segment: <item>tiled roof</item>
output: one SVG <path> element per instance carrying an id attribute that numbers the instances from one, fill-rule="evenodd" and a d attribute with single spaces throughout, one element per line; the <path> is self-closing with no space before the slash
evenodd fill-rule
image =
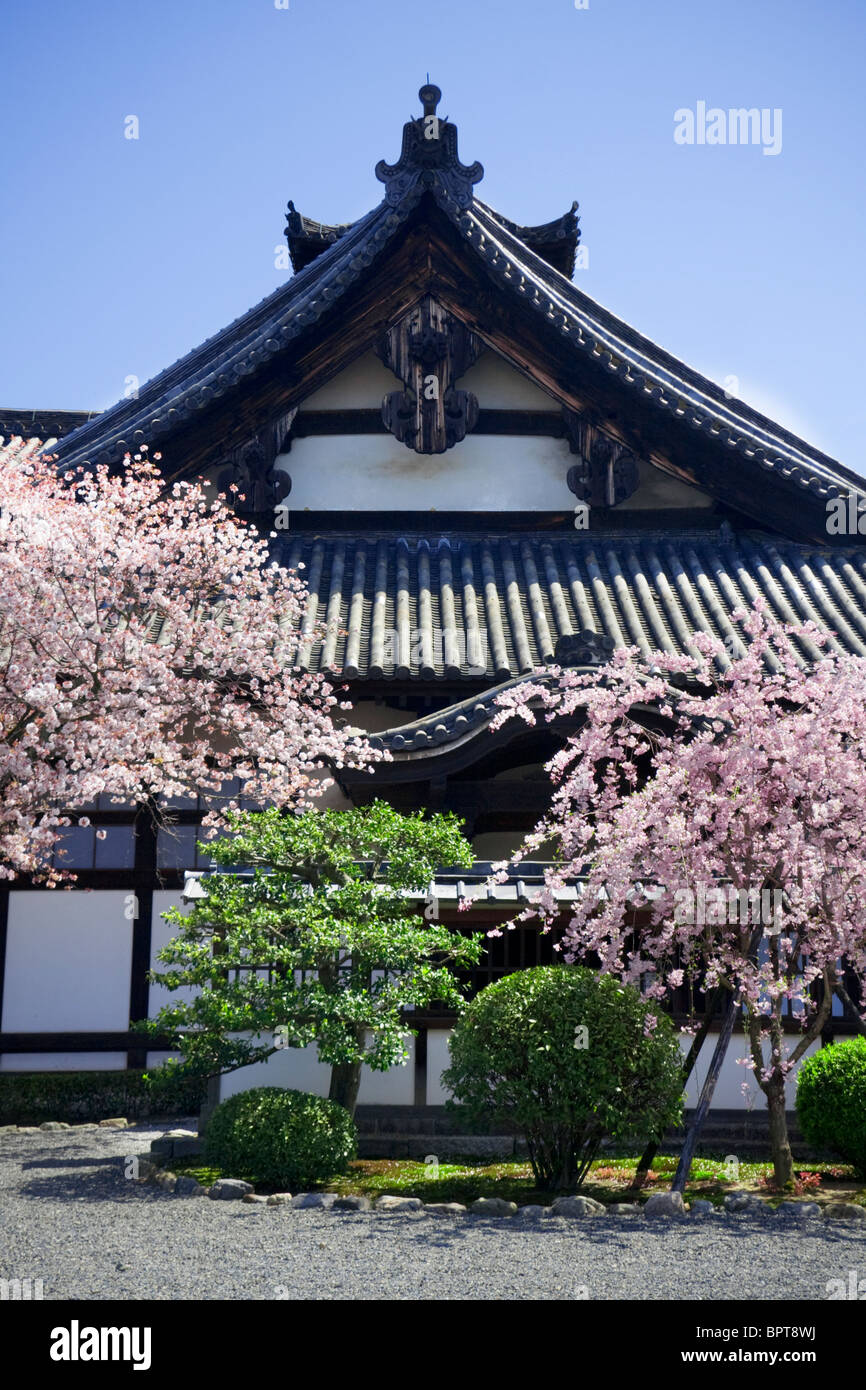
<path id="1" fill-rule="evenodd" d="M 304 334 L 358 281 L 383 248 L 403 226 L 422 195 L 420 188 L 399 210 L 382 203 L 358 221 L 313 262 L 253 308 L 144 385 L 136 398 L 124 399 L 62 441 L 60 455 L 68 464 L 114 462 L 145 444 L 151 445 L 232 390 L 245 378 Z"/>
<path id="2" fill-rule="evenodd" d="M 590 537 L 567 532 L 390 536 L 331 534 L 279 538 L 275 557 L 293 569 L 300 565 L 312 597 L 298 658 L 305 668 L 339 672 L 348 678 L 441 680 L 464 678 L 487 684 L 517 677 L 554 660 L 559 638 L 587 630 L 606 636 L 618 647 L 636 644 L 647 658 L 655 650 L 690 651 L 690 634 L 704 629 L 728 640 L 731 653 L 741 653 L 741 636 L 730 615 L 762 595 L 780 620 L 797 624 L 808 618 L 831 635 L 828 648 L 866 656 L 866 554 L 862 547 L 823 549 L 755 532 L 734 533 L 723 527 L 722 532 L 603 532 Z M 327 625 L 325 641 L 305 641 L 316 621 Z M 803 640 L 799 649 L 804 662 L 817 658 L 818 648 Z"/>
<path id="3" fill-rule="evenodd" d="M 521 242 L 560 273 L 570 279 L 574 274 L 577 247 L 580 240 L 579 219 L 577 215 L 578 204 L 575 200 L 567 213 L 549 223 L 538 225 L 523 225 L 512 222 L 477 199 L 477 206 L 494 217 Z"/>
<path id="4" fill-rule="evenodd" d="M 7 440 L 13 437 L 20 437 L 27 440 L 38 439 L 44 443 L 57 440 L 77 429 L 83 424 L 97 417 L 100 412 L 92 411 L 51 410 L 37 409 L 20 410 L 0 408 L 0 436 Z"/>
<path id="5" fill-rule="evenodd" d="M 296 272 L 301 270 L 349 230 L 352 224 L 329 225 L 318 222 L 297 212 L 291 199 L 288 204 L 286 235 L 293 267 Z"/>
<path id="6" fill-rule="evenodd" d="M 401 895 L 410 900 L 423 901 L 432 894 L 443 905 L 457 906 L 464 899 L 483 907 L 492 904 L 526 904 L 534 894 L 546 885 L 546 871 L 555 867 L 550 861 L 522 861 L 519 867 L 510 869 L 507 881 L 490 883 L 494 870 L 493 860 L 475 860 L 470 868 L 441 868 L 426 890 L 404 889 Z M 557 901 L 573 902 L 585 892 L 585 878 L 575 878 L 564 884 L 555 894 Z M 228 876 L 240 880 L 251 880 L 254 874 L 248 870 L 226 869 L 217 866 L 207 870 L 208 877 Z M 188 871 L 184 875 L 184 888 L 199 881 L 206 871 Z M 648 897 L 654 894 L 650 886 L 646 893 Z"/>
<path id="7" fill-rule="evenodd" d="M 502 293 L 526 306 L 560 336 L 565 354 L 607 369 L 638 400 L 683 428 L 698 431 L 717 445 L 723 458 L 728 452 L 769 473 L 814 506 L 850 490 L 866 491 L 864 480 L 708 380 L 592 300 L 547 261 L 539 237 L 577 243 L 576 217 L 572 213 L 544 228 L 522 228 L 499 215 L 474 196 L 473 185 L 484 175 L 481 165 L 462 166 L 456 154 L 456 128 L 443 122 L 439 150 L 426 149 L 419 120 L 404 127 L 404 153 L 393 167 L 381 161 L 375 172 L 387 187 L 385 200 L 350 227 L 319 228 L 323 244 L 335 238 L 307 267 L 253 309 L 141 388 L 137 400 L 124 400 L 62 441 L 59 453 L 66 463 L 114 461 L 145 443 L 151 445 L 226 394 L 270 360 L 284 352 L 356 286 L 376 258 L 402 237 L 410 216 L 425 197 L 445 215 Z"/>

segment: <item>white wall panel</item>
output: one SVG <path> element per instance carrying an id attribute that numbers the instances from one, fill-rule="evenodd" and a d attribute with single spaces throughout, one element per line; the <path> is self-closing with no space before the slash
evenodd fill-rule
<path id="1" fill-rule="evenodd" d="M 738 1059 L 748 1056 L 748 1048 L 741 1034 L 734 1033 L 713 1095 L 713 1109 L 749 1110 L 766 1110 L 766 1097 L 756 1082 L 752 1069 L 738 1064 Z M 716 1035 L 711 1034 L 704 1044 L 686 1091 L 688 1107 L 695 1107 L 710 1065 Z M 789 1110 L 795 1109 L 797 1067 L 786 1083 L 786 1105 Z M 689 1037 L 680 1035 L 680 1044 L 682 1052 L 686 1054 L 692 1041 Z M 805 1055 L 810 1056 L 822 1046 L 819 1041 L 811 1046 Z M 741 1090 L 744 1082 L 749 1086 L 747 1096 Z M 791 1038 L 789 1045 L 792 1049 L 797 1038 Z"/>
<path id="2" fill-rule="evenodd" d="M 456 383 L 459 388 L 474 392 L 482 409 L 521 409 L 556 412 L 560 409 L 560 403 L 491 350 L 487 350 L 480 357 Z"/>
<path id="3" fill-rule="evenodd" d="M 363 1068 L 359 1096 L 359 1104 L 413 1105 L 414 1101 L 414 1060 L 415 1040 L 411 1035 L 407 1035 L 405 1041 L 409 1054 L 409 1061 L 404 1065 L 398 1065 L 385 1072 L 374 1071 L 367 1067 Z"/>
<path id="4" fill-rule="evenodd" d="M 160 1051 L 162 1052 L 148 1052 L 146 1059 L 146 1069 L 148 1070 L 157 1068 L 169 1059 L 174 1060 L 180 1060 L 182 1054 L 175 1052 Z"/>
<path id="5" fill-rule="evenodd" d="M 240 1069 L 221 1078 L 220 1089 L 221 1100 L 244 1090 L 262 1086 L 282 1086 L 326 1097 L 330 1083 L 330 1067 L 318 1062 L 314 1044 L 306 1049 L 288 1048 L 274 1053 L 266 1062 Z M 383 1073 L 363 1068 L 358 1104 L 377 1104 L 411 1105 L 414 1101 L 414 1038 L 406 1037 L 410 1058 L 406 1066 L 397 1066 Z"/>
<path id="6" fill-rule="evenodd" d="M 409 510 L 433 513 L 454 510 L 466 512 L 513 511 L 528 514 L 551 511 L 573 512 L 576 501 L 566 484 L 568 469 L 577 462 L 565 439 L 533 435 L 525 436 L 469 434 L 461 443 L 439 455 L 419 455 L 388 435 L 311 435 L 295 440 L 290 453 L 278 456 L 275 466 L 291 474 L 292 488 L 286 503 L 290 513 L 306 509 L 388 513 Z M 711 507 L 714 501 L 708 494 L 679 481 L 641 460 L 639 488 L 618 510 L 642 510 Z M 586 539 L 586 529 L 575 534 Z"/>
<path id="7" fill-rule="evenodd" d="M 92 1052 L 80 1053 L 35 1053 L 3 1054 L 0 1058 L 0 1072 L 83 1071 L 112 1071 L 125 1069 L 127 1054 L 123 1052 L 97 1053 Z"/>
<path id="8" fill-rule="evenodd" d="M 560 408 L 556 400 L 515 369 L 491 350 L 486 350 L 456 384 L 476 395 L 482 409 L 522 409 L 556 411 Z M 359 358 L 301 404 L 301 412 L 349 409 L 379 409 L 386 393 L 403 389 L 403 384 L 371 350 Z"/>
<path id="9" fill-rule="evenodd" d="M 737 1064 L 737 1059 L 746 1055 L 743 1039 L 735 1035 L 731 1042 L 714 1094 L 712 1108 L 729 1110 L 766 1109 L 766 1098 L 755 1082 L 752 1071 Z M 427 1103 L 431 1105 L 444 1104 L 449 1094 L 441 1084 L 441 1072 L 451 1064 L 446 1040 L 451 1030 L 439 1029 L 428 1031 L 427 1062 Z M 686 1091 L 687 1105 L 690 1109 L 695 1106 L 711 1060 L 715 1037 L 711 1035 L 704 1045 L 690 1083 Z M 792 1111 L 795 1107 L 796 1072 L 786 1085 L 787 1108 Z M 685 1056 L 691 1043 L 691 1037 L 680 1035 L 681 1050 Z M 745 1097 L 741 1089 L 744 1080 L 749 1084 L 749 1099 Z M 821 1046 L 817 1042 L 805 1055 L 810 1055 Z"/>
<path id="10" fill-rule="evenodd" d="M 401 380 L 388 370 L 372 350 L 360 357 L 302 403 L 301 411 L 321 411 L 347 409 L 379 409 L 385 394 L 402 388 Z"/>
<path id="11" fill-rule="evenodd" d="M 149 968 L 161 971 L 168 971 L 171 967 L 157 960 L 156 953 L 178 934 L 178 928 L 164 921 L 160 914 L 172 907 L 178 907 L 186 914 L 190 908 L 181 901 L 181 889 L 165 890 L 155 891 L 153 895 L 153 909 L 151 939 L 151 954 Z M 149 1013 L 152 1017 L 162 1007 L 186 1001 L 193 997 L 197 991 L 190 987 L 183 987 L 172 992 L 162 986 L 151 984 L 149 988 Z"/>
<path id="12" fill-rule="evenodd" d="M 40 890 L 10 893 L 2 1031 L 33 1032 L 124 1030 L 129 1026 L 130 973 L 133 923 L 124 916 L 128 894 L 123 890 L 85 892 L 81 890 L 60 891 Z"/>
<path id="13" fill-rule="evenodd" d="M 517 511 L 524 513 L 554 510 L 571 511 L 576 500 L 567 488 L 566 474 L 575 460 L 565 440 L 543 436 L 516 437 L 471 434 L 459 444 L 439 455 L 419 455 L 389 435 L 308 436 L 294 440 L 290 454 L 279 455 L 274 466 L 291 474 L 292 490 L 286 502 L 290 513 L 304 509 L 370 512 L 427 511 Z"/>
<path id="14" fill-rule="evenodd" d="M 443 1105 L 450 1094 L 441 1084 L 441 1073 L 451 1064 L 447 1043 L 451 1030 L 447 1029 L 429 1029 L 428 1033 L 427 1048 L 427 1105 Z"/>

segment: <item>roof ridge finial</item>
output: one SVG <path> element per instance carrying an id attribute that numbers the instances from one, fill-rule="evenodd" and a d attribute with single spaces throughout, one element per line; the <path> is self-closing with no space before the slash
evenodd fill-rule
<path id="1" fill-rule="evenodd" d="M 442 94 L 441 90 L 434 84 L 429 84 L 429 73 L 427 76 L 427 84 L 420 89 L 418 94 L 423 106 L 423 115 L 426 117 L 436 115 L 436 108 L 441 100 Z"/>
<path id="2" fill-rule="evenodd" d="M 376 177 L 386 185 L 386 200 L 393 206 L 399 205 L 407 196 L 417 191 L 419 186 L 464 208 L 469 206 L 473 197 L 473 185 L 483 177 L 483 166 L 477 161 L 470 166 L 461 164 L 457 149 L 457 127 L 437 115 L 437 108 L 442 96 L 441 89 L 429 82 L 418 91 L 423 108 L 422 115 L 407 122 L 403 128 L 402 148 L 399 160 L 392 165 L 381 159 L 375 169 Z"/>

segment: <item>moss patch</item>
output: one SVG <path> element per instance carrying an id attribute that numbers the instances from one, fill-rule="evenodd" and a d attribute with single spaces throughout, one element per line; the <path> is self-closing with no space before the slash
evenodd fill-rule
<path id="1" fill-rule="evenodd" d="M 375 1197 L 385 1192 L 421 1198 L 424 1202 L 470 1202 L 479 1197 L 501 1197 L 521 1204 L 536 1203 L 548 1205 L 560 1194 L 537 1189 L 529 1162 L 508 1161 L 489 1164 L 466 1162 L 440 1163 L 437 1171 L 416 1160 L 358 1160 L 351 1164 L 348 1172 L 318 1186 L 322 1190 Z M 638 1192 L 632 1187 L 638 1156 L 596 1161 L 579 1192 L 605 1203 L 645 1200 L 653 1191 L 667 1191 L 676 1169 L 676 1157 L 656 1157 L 646 1186 Z M 725 1160 L 702 1158 L 694 1163 L 684 1199 L 701 1198 L 721 1204 L 726 1193 L 735 1190 L 753 1191 L 775 1204 L 786 1198 L 771 1191 L 764 1180 L 772 1176 L 771 1163 L 741 1163 L 736 1182 L 729 1179 Z M 866 1188 L 849 1166 L 829 1163 L 816 1163 L 799 1166 L 797 1172 L 818 1175 L 821 1184 L 803 1191 L 802 1199 L 822 1203 L 844 1200 L 866 1204 Z M 257 1180 L 255 1173 L 224 1173 L 194 1157 L 166 1161 L 172 1171 L 189 1176 L 208 1187 L 222 1175 L 251 1181 L 261 1195 L 278 1189 Z"/>

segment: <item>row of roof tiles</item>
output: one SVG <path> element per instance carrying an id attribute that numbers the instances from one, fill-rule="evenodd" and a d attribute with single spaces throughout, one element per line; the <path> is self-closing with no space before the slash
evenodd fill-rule
<path id="1" fill-rule="evenodd" d="M 275 558 L 303 575 L 310 595 L 297 658 L 302 668 L 342 673 L 346 678 L 411 679 L 473 678 L 483 683 L 503 681 L 554 661 L 559 640 L 586 631 L 597 633 L 617 647 L 636 645 L 647 659 L 654 651 L 691 652 L 691 635 L 698 629 L 721 637 L 734 657 L 744 650 L 741 630 L 730 615 L 763 597 L 781 621 L 799 624 L 809 619 L 829 635 L 829 650 L 866 656 L 866 555 L 861 548 L 825 550 L 753 533 L 696 532 L 671 535 L 616 533 L 586 539 L 571 533 L 389 537 L 353 537 L 340 534 L 279 538 Z M 804 663 L 818 658 L 819 648 L 803 638 L 798 647 Z"/>

